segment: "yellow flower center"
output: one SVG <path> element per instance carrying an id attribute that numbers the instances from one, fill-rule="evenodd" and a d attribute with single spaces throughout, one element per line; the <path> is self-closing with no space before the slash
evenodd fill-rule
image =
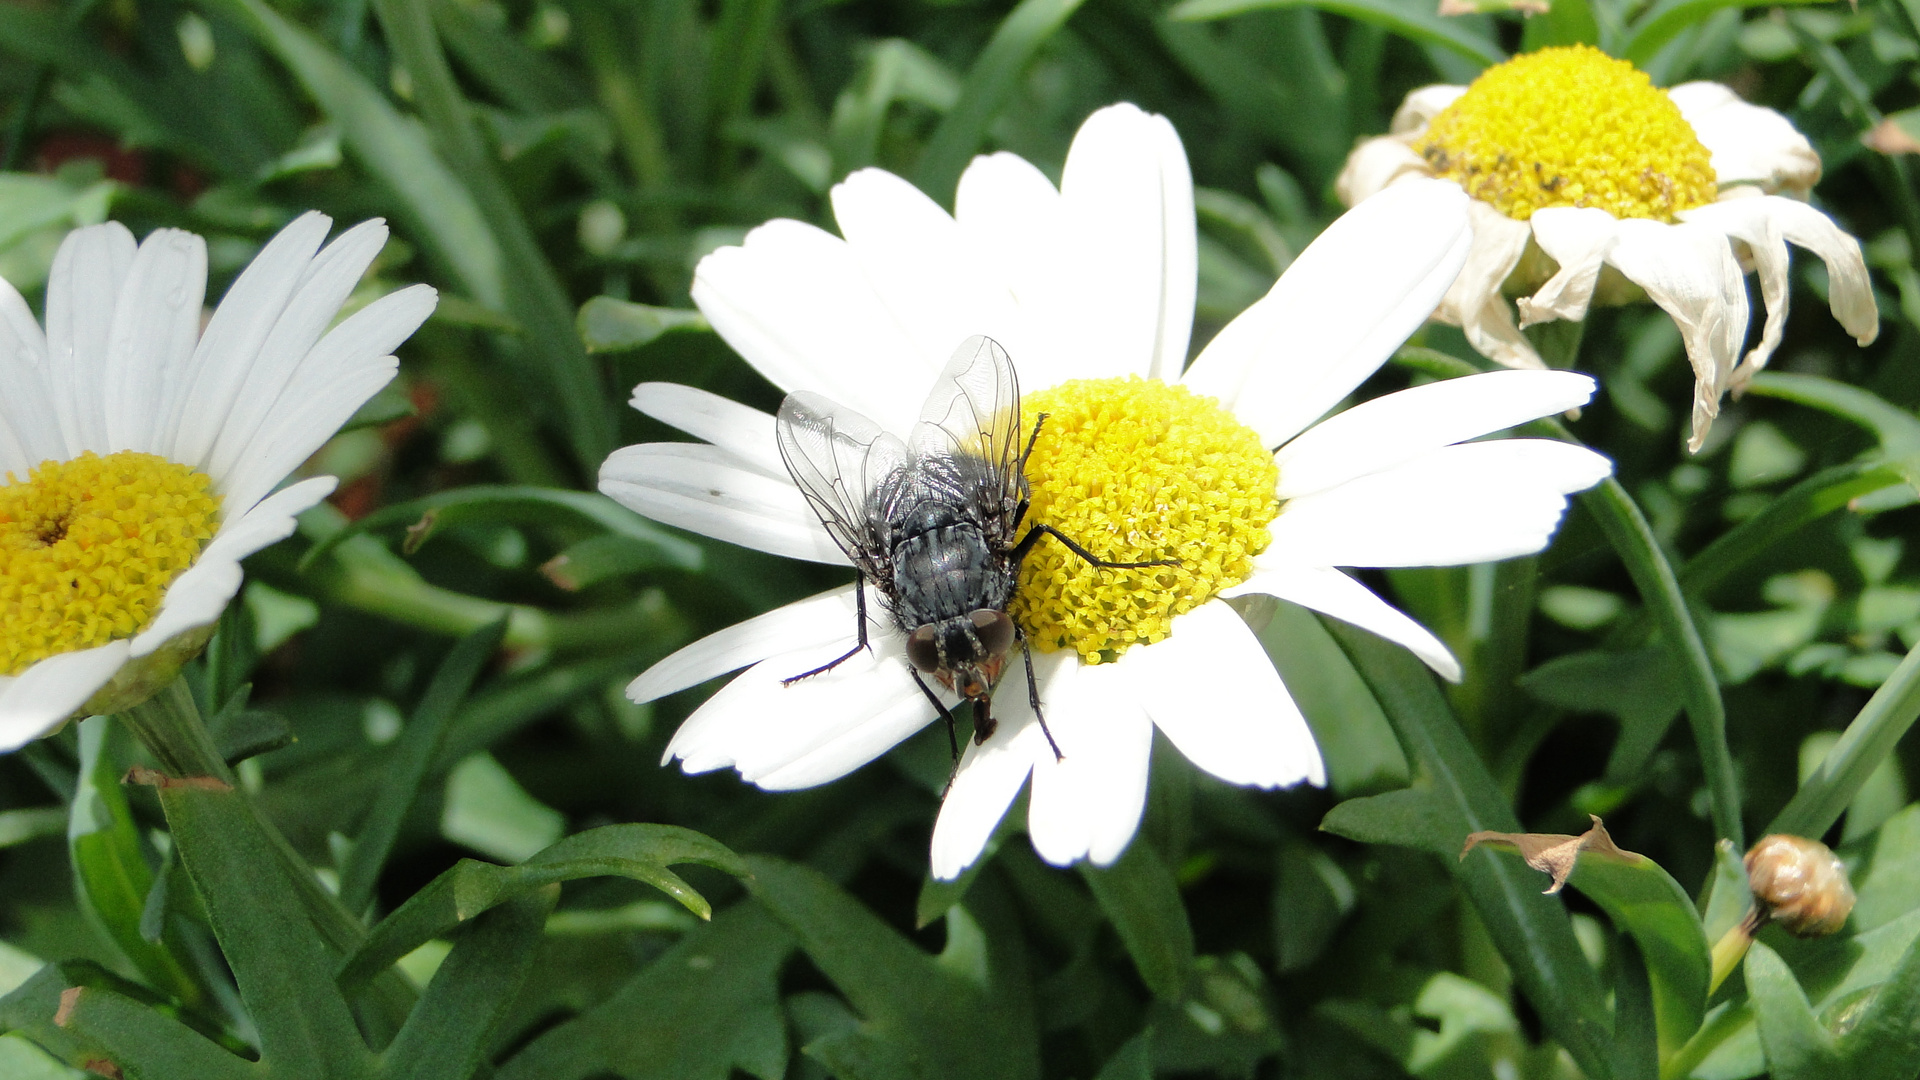
<path id="1" fill-rule="evenodd" d="M 1131 644 L 1157 642 L 1167 637 L 1172 620 L 1250 576 L 1253 557 L 1269 544 L 1268 525 L 1277 514 L 1277 467 L 1258 437 L 1211 398 L 1196 396 L 1182 386 L 1134 377 L 1072 381 L 1026 398 L 1025 412 L 1048 415 L 1025 469 L 1033 493 L 1028 522 L 1051 525 L 1103 559 L 1119 563 L 1175 558 L 1177 565 L 1125 570 L 1096 568 L 1051 539 L 1044 539 L 1025 557 L 1011 614 L 1042 651 L 1072 648 L 1088 663 L 1111 662 Z"/>
<path id="2" fill-rule="evenodd" d="M 138 633 L 154 618 L 168 584 L 194 561 L 217 528 L 219 500 L 205 474 L 154 455 L 125 451 L 101 457 L 88 452 L 68 462 L 43 461 L 24 483 L 10 473 L 0 491 L 0 674 L 14 675 L 48 656 L 93 647 Z"/>
<path id="3" fill-rule="evenodd" d="M 1436 117 L 1414 146 L 1437 172 L 1513 219 L 1524 220 L 1545 207 L 1596 207 L 1615 216 L 1670 221 L 1676 212 L 1714 201 L 1717 183 L 1708 152 L 1670 98 L 1629 62 L 1612 58 L 1588 45 L 1542 49 L 1483 71 L 1462 96 Z"/>

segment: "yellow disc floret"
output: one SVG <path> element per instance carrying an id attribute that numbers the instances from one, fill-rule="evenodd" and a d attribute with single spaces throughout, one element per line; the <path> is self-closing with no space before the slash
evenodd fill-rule
<path id="1" fill-rule="evenodd" d="M 1440 113 L 1414 145 L 1436 171 L 1513 219 L 1526 220 L 1538 209 L 1550 207 L 1595 207 L 1617 216 L 1670 221 L 1676 212 L 1714 201 L 1717 183 L 1709 154 L 1671 99 L 1631 64 L 1584 45 L 1540 49 L 1485 70 L 1456 101 Z"/>
<path id="2" fill-rule="evenodd" d="M 1135 569 L 1097 569 L 1053 540 L 1043 540 L 1026 556 L 1011 612 L 1036 647 L 1048 652 L 1071 647 L 1088 663 L 1110 662 L 1132 644 L 1158 642 L 1168 635 L 1172 620 L 1250 576 L 1252 560 L 1269 542 L 1268 524 L 1276 517 L 1277 468 L 1257 435 L 1216 403 L 1176 385 L 1136 377 L 1073 381 L 1026 398 L 1026 415 L 1048 414 L 1025 469 L 1033 492 L 1028 522 L 1051 525 L 1103 559 L 1119 563 L 1174 559 L 1178 565 Z"/>
<path id="3" fill-rule="evenodd" d="M 217 528 L 219 500 L 205 474 L 150 454 L 125 451 L 101 457 L 88 452 L 70 461 L 43 461 L 24 482 L 10 472 L 0 490 L 0 674 L 14 675 L 48 656 L 93 647 L 136 634 L 154 618 L 167 586 L 196 559 Z"/>

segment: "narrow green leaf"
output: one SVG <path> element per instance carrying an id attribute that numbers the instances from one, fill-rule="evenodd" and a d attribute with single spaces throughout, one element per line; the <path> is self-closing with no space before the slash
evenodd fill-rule
<path id="1" fill-rule="evenodd" d="M 1498 45 L 1435 13 L 1434 5 L 1418 0 L 1185 0 L 1168 11 L 1167 18 L 1180 21 L 1200 21 L 1222 19 L 1252 11 L 1299 7 L 1318 8 L 1381 27 L 1410 40 L 1447 49 L 1464 57 L 1491 66 L 1508 58 Z"/>
<path id="2" fill-rule="evenodd" d="M 1812 407 L 1857 424 L 1873 433 L 1886 453 L 1896 459 L 1910 461 L 1920 456 L 1920 418 L 1866 389 L 1819 376 L 1795 373 L 1763 372 L 1755 376 L 1748 391 L 1759 396 L 1777 398 Z"/>
<path id="3" fill-rule="evenodd" d="M 1569 883 L 1600 905 L 1617 929 L 1629 935 L 1637 945 L 1638 962 L 1651 986 L 1651 1004 L 1662 1058 L 1671 1053 L 1693 1035 L 1704 1018 L 1711 964 L 1710 947 L 1699 915 L 1686 891 L 1661 867 L 1638 853 L 1583 851 L 1578 859 Z"/>
<path id="4" fill-rule="evenodd" d="M 1912 1080 L 1920 1059 L 1920 938 L 1909 946 L 1892 976 L 1864 1005 L 1864 1014 L 1833 1018 L 1843 1024 L 1852 1024 L 1839 1041 L 1840 1054 L 1846 1064 L 1847 1075 L 1855 1080 Z"/>
<path id="5" fill-rule="evenodd" d="M 371 901 L 375 886 L 405 818 L 425 783 L 451 717 L 472 688 L 484 664 L 499 650 L 508 622 L 503 618 L 462 638 L 442 661 L 421 701 L 392 748 L 388 768 L 341 873 L 339 896 L 348 911 L 363 911 Z"/>
<path id="6" fill-rule="evenodd" d="M 478 1074 L 498 1024 L 508 1011 L 532 967 L 548 917 L 559 897 L 558 884 L 521 894 L 484 912 L 464 927 L 412 1014 L 383 1057 L 382 1073 L 397 1080 L 466 1080 Z"/>
<path id="7" fill-rule="evenodd" d="M 780 0 L 722 0 L 709 45 L 708 88 L 711 110 L 707 128 L 716 140 L 723 140 L 739 121 L 748 114 L 753 96 L 761 82 L 764 64 L 783 8 Z M 721 170 L 727 172 L 730 164 L 727 146 L 722 153 Z"/>
<path id="8" fill-rule="evenodd" d="M 576 320 L 577 331 L 588 353 L 620 352 L 639 348 L 670 332 L 679 330 L 708 331 L 712 329 L 704 314 L 697 310 L 660 307 L 597 295 L 580 307 Z"/>
<path id="9" fill-rule="evenodd" d="M 1659 0 L 1634 22 L 1617 55 L 1643 67 L 1666 45 L 1681 33 L 1724 9 L 1776 6 L 1773 0 Z M 1816 0 L 1787 0 L 1791 3 L 1812 3 Z"/>
<path id="10" fill-rule="evenodd" d="M 1152 1080 L 1152 1030 L 1148 1029 L 1135 1036 L 1126 1043 L 1107 1060 L 1095 1080 Z"/>
<path id="11" fill-rule="evenodd" d="M 35 808 L 0 811 L 0 849 L 11 846 L 61 834 L 67 829 L 68 812 L 58 807 Z"/>
<path id="12" fill-rule="evenodd" d="M 1867 780 L 1886 759 L 1920 715 L 1920 648 L 1914 649 L 1906 657 L 1857 714 L 1828 755 L 1766 830 L 1815 837 L 1823 835 L 1847 808 Z"/>
<path id="13" fill-rule="evenodd" d="M 563 839 L 518 866 L 508 867 L 464 859 L 418 892 L 373 928 L 363 946 L 340 967 L 339 982 L 350 987 L 378 973 L 418 946 L 505 901 L 557 882 L 600 876 L 625 877 L 655 886 L 704 919 L 711 915 L 708 902 L 666 867 L 676 864 L 698 863 L 738 876 L 746 874 L 746 865 L 726 847 L 696 832 L 672 826 L 648 824 L 619 824 L 588 830 Z"/>
<path id="14" fill-rule="evenodd" d="M 1680 583 L 1689 596 L 1702 597 L 1762 556 L 1777 549 L 1779 544 L 1804 526 L 1848 506 L 1856 498 L 1897 485 L 1911 485 L 1903 468 L 1882 456 L 1876 455 L 1820 471 L 1768 500 L 1760 511 L 1724 532 L 1686 562 L 1679 572 Z"/>
<path id="15" fill-rule="evenodd" d="M 1646 648 L 1626 651 L 1596 649 L 1557 657 L 1523 676 L 1519 684 L 1531 696 L 1545 703 L 1580 712 L 1596 711 L 1614 714 L 1622 728 L 1608 762 L 1605 775 L 1609 781 L 1622 782 L 1639 775 L 1683 706 L 1683 692 L 1663 649 Z"/>
<path id="16" fill-rule="evenodd" d="M 1193 934 L 1176 880 L 1164 861 L 1144 836 L 1136 836 L 1117 862 L 1106 868 L 1082 865 L 1079 872 L 1124 943 L 1143 981 L 1157 997 L 1176 1002 L 1183 994 L 1194 957 Z"/>
<path id="17" fill-rule="evenodd" d="M 794 946 L 790 934 L 758 904 L 744 903 L 720 914 L 643 968 L 610 997 L 577 1016 L 545 1031 L 495 1072 L 496 1080 L 578 1080 L 615 1075 L 631 1080 L 728 1080 L 736 1068 L 762 1080 L 779 1080 L 787 1073 L 787 1048 L 777 983 L 778 972 Z"/>
<path id="18" fill-rule="evenodd" d="M 1749 949 L 1744 965 L 1746 983 L 1757 1018 L 1758 1033 L 1774 1080 L 1824 1080 L 1846 1075 L 1833 1035 L 1821 1025 L 1798 982 L 1780 956 L 1762 942 L 1755 942 Z"/>
<path id="19" fill-rule="evenodd" d="M 950 202 L 962 170 L 981 145 L 988 127 L 1014 92 L 1037 52 L 1061 27 L 1084 0 L 1022 0 L 1002 22 L 967 73 L 958 102 L 947 113 L 922 152 L 914 174 L 916 185 L 941 202 Z"/>
<path id="20" fill-rule="evenodd" d="M 1613 956 L 1615 999 L 1615 1023 L 1612 1062 L 1615 1080 L 1658 1080 L 1660 1059 L 1658 1007 L 1649 972 L 1633 937 L 1622 935 L 1615 939 Z"/>
<path id="21" fill-rule="evenodd" d="M 1752 895 L 1741 854 L 1728 840 L 1720 840 L 1715 847 L 1713 868 L 1698 904 L 1701 915 L 1702 930 L 1707 940 L 1716 942 L 1744 918 L 1752 906 Z"/>
<path id="22" fill-rule="evenodd" d="M 1549 1029 L 1591 1078 L 1604 1080 L 1612 1075 L 1605 1053 L 1613 1032 L 1598 982 L 1579 947 L 1564 907 L 1539 891 L 1536 876 L 1516 862 L 1490 852 L 1472 852 L 1463 860 L 1448 859 L 1494 942 Z M 1432 793 L 1424 829 L 1428 835 L 1451 835 L 1461 842 L 1473 831 L 1518 831 L 1518 822 L 1496 784 L 1466 738 L 1424 666 L 1400 648 L 1336 620 L 1321 620 L 1372 690 L 1392 725 L 1416 774 L 1414 790 Z"/>
<path id="23" fill-rule="evenodd" d="M 264 1071 L 154 1008 L 150 998 L 87 964 L 55 964 L 45 968 L 0 1001 L 0 1029 L 19 1030 L 54 1055 L 76 1067 L 107 1076 L 110 1068 L 137 1080 L 168 1080 L 191 1077 L 195 1080 L 243 1080 L 261 1077 Z"/>

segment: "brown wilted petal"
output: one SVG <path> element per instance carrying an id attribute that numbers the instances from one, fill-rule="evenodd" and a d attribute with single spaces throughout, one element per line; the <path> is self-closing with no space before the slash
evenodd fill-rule
<path id="1" fill-rule="evenodd" d="M 1573 871 L 1580 851 L 1593 851 L 1617 855 L 1629 855 L 1614 844 L 1599 817 L 1590 814 L 1593 825 L 1587 833 L 1577 836 L 1562 834 L 1510 833 L 1481 831 L 1470 834 L 1461 853 L 1461 859 L 1478 844 L 1485 843 L 1507 844 L 1517 848 L 1525 861 L 1534 868 L 1550 875 L 1553 880 L 1544 893 L 1551 895 L 1560 891 Z"/>

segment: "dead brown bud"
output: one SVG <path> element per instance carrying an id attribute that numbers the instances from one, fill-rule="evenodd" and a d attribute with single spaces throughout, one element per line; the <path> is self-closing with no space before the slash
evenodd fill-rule
<path id="1" fill-rule="evenodd" d="M 1808 937 L 1832 934 L 1844 925 L 1856 901 L 1845 866 L 1829 848 L 1819 841 L 1783 834 L 1765 836 L 1749 850 L 1744 859 L 1756 905 L 1770 919 L 1797 936 Z"/>

